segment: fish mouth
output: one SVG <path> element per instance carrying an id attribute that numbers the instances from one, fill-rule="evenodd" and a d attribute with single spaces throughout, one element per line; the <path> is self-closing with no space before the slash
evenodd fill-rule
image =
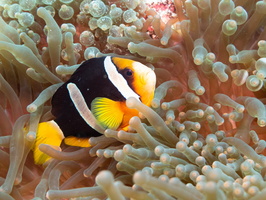
<path id="1" fill-rule="evenodd" d="M 150 69 L 148 73 L 147 74 L 148 79 L 150 79 L 154 81 L 156 81 L 156 76 L 154 70 Z"/>
<path id="2" fill-rule="evenodd" d="M 155 85 L 156 77 L 154 71 L 150 68 L 145 65 L 142 65 L 144 64 L 138 62 L 134 62 L 133 65 L 134 70 L 136 71 L 139 77 L 139 80 L 140 84 L 144 85 L 144 86 L 148 84 L 149 85 L 154 83 Z"/>
<path id="3" fill-rule="evenodd" d="M 156 79 L 156 77 L 154 71 L 151 69 L 150 69 L 142 76 L 141 81 L 141 83 L 144 85 L 151 85 L 155 83 Z"/>

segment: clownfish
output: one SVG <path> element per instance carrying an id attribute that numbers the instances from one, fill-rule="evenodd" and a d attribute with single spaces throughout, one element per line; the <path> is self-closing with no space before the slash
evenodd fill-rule
<path id="1" fill-rule="evenodd" d="M 68 83 L 74 83 L 78 88 L 82 94 L 88 107 L 95 117 L 97 121 L 104 129 L 123 130 L 127 130 L 131 118 L 138 115 L 138 111 L 134 109 L 129 109 L 126 105 L 126 100 L 130 97 L 134 97 L 149 107 L 154 96 L 156 77 L 154 71 L 148 67 L 138 62 L 128 59 L 108 56 L 106 57 L 94 58 L 87 60 L 81 64 L 68 80 L 61 86 L 57 90 L 54 94 L 51 101 L 52 109 L 51 111 L 54 116 L 54 120 L 43 122 L 39 124 L 36 136 L 35 144 L 33 148 L 34 160 L 36 164 L 42 164 L 51 158 L 39 150 L 38 146 L 42 143 L 60 147 L 62 140 L 66 144 L 71 146 L 88 147 L 90 146 L 88 139 L 91 137 L 96 137 L 101 135 L 84 121 L 80 115 L 70 97 L 67 87 Z"/>

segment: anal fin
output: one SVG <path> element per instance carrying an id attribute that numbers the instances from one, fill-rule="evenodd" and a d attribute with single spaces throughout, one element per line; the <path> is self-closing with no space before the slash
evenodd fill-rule
<path id="1" fill-rule="evenodd" d="M 65 138 L 64 141 L 65 144 L 70 146 L 85 147 L 89 147 L 91 146 L 89 142 L 89 138 L 80 138 L 72 136 L 69 136 Z"/>

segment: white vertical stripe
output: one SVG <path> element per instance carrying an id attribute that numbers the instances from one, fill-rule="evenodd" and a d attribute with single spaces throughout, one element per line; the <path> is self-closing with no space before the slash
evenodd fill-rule
<path id="1" fill-rule="evenodd" d="M 105 129 L 99 124 L 95 117 L 90 110 L 87 105 L 84 98 L 79 89 L 74 83 L 68 83 L 67 86 L 68 91 L 71 99 L 76 108 L 80 115 L 89 126 L 98 132 L 104 134 Z"/>
<path id="2" fill-rule="evenodd" d="M 134 97 L 139 100 L 139 95 L 136 94 L 129 86 L 127 82 L 121 74 L 117 71 L 116 67 L 113 63 L 110 56 L 107 56 L 104 61 L 104 64 L 105 70 L 107 74 L 109 79 L 122 95 L 125 99 L 128 99 L 130 97 Z"/>

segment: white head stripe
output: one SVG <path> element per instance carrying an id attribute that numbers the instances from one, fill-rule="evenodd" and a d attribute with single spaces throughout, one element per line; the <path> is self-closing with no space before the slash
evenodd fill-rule
<path id="1" fill-rule="evenodd" d="M 112 61 L 110 56 L 107 56 L 104 61 L 104 64 L 105 70 L 107 74 L 109 79 L 122 95 L 125 99 L 128 99 L 130 97 L 134 97 L 139 100 L 139 95 L 136 94 L 129 86 L 127 82 L 124 78 L 117 70 L 115 66 Z"/>

